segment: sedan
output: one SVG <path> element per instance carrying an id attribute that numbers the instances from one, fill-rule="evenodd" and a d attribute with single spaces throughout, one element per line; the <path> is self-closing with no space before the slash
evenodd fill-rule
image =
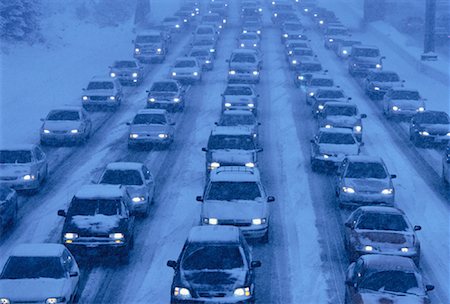
<path id="1" fill-rule="evenodd" d="M 337 102 L 347 102 L 352 99 L 350 97 L 346 97 L 344 92 L 342 89 L 334 88 L 325 88 L 321 89 L 315 90 L 315 94 L 311 98 L 313 106 L 312 109 L 312 114 L 316 119 L 325 108 L 325 103 L 330 101 Z"/>
<path id="2" fill-rule="evenodd" d="M 388 71 L 371 71 L 366 77 L 363 85 L 365 89 L 365 93 L 369 96 L 369 98 L 373 100 L 382 99 L 385 93 L 389 90 L 393 88 L 398 88 L 403 86 L 404 80 L 402 81 L 399 76 L 396 72 Z"/>
<path id="3" fill-rule="evenodd" d="M 314 54 L 311 48 L 294 48 L 289 52 L 289 56 L 287 58 L 290 70 L 296 70 L 298 66 L 299 67 L 301 66 L 301 62 L 305 60 L 305 57 L 314 57 Z"/>
<path id="4" fill-rule="evenodd" d="M 201 66 L 203 71 L 210 71 L 213 69 L 214 65 L 214 57 L 211 53 L 208 48 L 200 48 L 196 47 L 191 50 L 188 56 L 190 57 L 194 57 L 197 59 Z"/>
<path id="5" fill-rule="evenodd" d="M 425 111 L 417 113 L 413 116 L 410 122 L 409 132 L 411 141 L 417 146 L 422 146 L 426 144 L 440 144 L 447 145 L 450 141 L 450 119 L 448 114 L 444 112 L 438 111 Z"/>
<path id="6" fill-rule="evenodd" d="M 201 82 L 202 78 L 202 66 L 195 57 L 183 57 L 175 60 L 175 64 L 171 67 L 169 75 L 172 79 L 180 81 L 180 82 L 197 83 Z"/>
<path id="7" fill-rule="evenodd" d="M 258 137 L 258 131 L 260 123 L 257 120 L 255 116 L 251 111 L 243 110 L 234 110 L 230 111 L 224 111 L 221 116 L 220 121 L 216 123 L 216 125 L 229 127 L 242 126 L 248 128 L 252 131 L 254 137 Z"/>
<path id="8" fill-rule="evenodd" d="M 260 48 L 260 38 L 258 34 L 254 32 L 249 32 L 245 33 L 241 33 L 237 39 L 237 44 L 239 48 L 250 49 L 256 49 Z"/>
<path id="9" fill-rule="evenodd" d="M 308 105 L 312 105 L 312 98 L 315 94 L 317 90 L 322 88 L 326 89 L 335 87 L 334 86 L 334 82 L 333 78 L 330 77 L 325 75 L 313 75 L 312 78 L 303 85 L 301 87 L 305 94 L 305 100 Z"/>
<path id="10" fill-rule="evenodd" d="M 393 88 L 387 92 L 384 96 L 383 103 L 383 113 L 387 118 L 400 117 L 410 117 L 414 116 L 417 112 L 421 112 L 425 111 L 425 106 L 424 99 L 420 95 L 418 91 L 413 89 L 399 88 Z"/>
<path id="11" fill-rule="evenodd" d="M 259 96 L 252 85 L 240 84 L 229 84 L 222 95 L 222 111 L 227 110 L 248 110 L 256 115 L 257 111 L 257 102 Z"/>
<path id="12" fill-rule="evenodd" d="M 0 236 L 4 235 L 6 230 L 13 226 L 17 218 L 18 205 L 18 201 L 17 194 L 15 190 L 5 186 L 0 186 Z"/>
<path id="13" fill-rule="evenodd" d="M 139 85 L 143 81 L 145 72 L 144 67 L 140 65 L 137 61 L 133 60 L 120 60 L 114 62 L 112 66 L 110 66 L 110 76 L 119 80 L 122 85 Z"/>

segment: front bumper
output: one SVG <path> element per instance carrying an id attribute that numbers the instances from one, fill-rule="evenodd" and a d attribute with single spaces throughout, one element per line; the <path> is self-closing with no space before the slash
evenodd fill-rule
<path id="1" fill-rule="evenodd" d="M 424 143 L 431 144 L 448 144 L 450 141 L 450 136 L 444 135 L 435 135 L 431 134 L 426 136 L 423 136 L 419 134 L 417 134 L 417 136 L 418 140 Z"/>
<path id="2" fill-rule="evenodd" d="M 166 145 L 164 144 L 169 144 L 173 141 L 173 137 L 169 135 L 168 137 L 164 138 L 160 138 L 156 135 L 141 135 L 137 138 L 131 138 L 129 137 L 128 141 L 128 145 L 130 146 L 134 146 L 152 144 L 161 144 Z"/>
<path id="3" fill-rule="evenodd" d="M 62 133 L 57 133 L 53 132 L 49 133 L 42 133 L 40 134 L 40 138 L 41 142 L 48 143 L 76 143 L 80 142 L 85 139 L 86 136 L 84 132 L 72 133 L 69 130 L 68 132 Z"/>
<path id="4" fill-rule="evenodd" d="M 218 304 L 249 304 L 254 303 L 254 300 L 252 296 L 251 298 L 244 300 L 234 299 L 230 297 L 226 298 L 217 298 L 219 297 L 211 298 L 201 298 L 183 299 L 179 299 L 172 297 L 170 303 L 173 304 L 201 304 L 205 303 Z"/>
<path id="5" fill-rule="evenodd" d="M 15 189 L 16 190 L 33 190 L 38 189 L 40 185 L 39 181 L 37 177 L 33 180 L 27 181 L 24 180 L 20 177 L 15 178 L 17 179 L 12 179 L 12 176 L 11 179 L 5 180 L 0 178 L 0 185 Z"/>
<path id="6" fill-rule="evenodd" d="M 146 108 L 155 109 L 165 109 L 168 111 L 172 111 L 181 110 L 184 106 L 184 102 L 183 100 L 179 102 L 162 102 L 158 101 L 152 102 L 147 101 Z"/>
<path id="7" fill-rule="evenodd" d="M 388 113 L 389 116 L 394 117 L 401 117 L 408 118 L 413 117 L 416 113 L 417 115 L 418 111 L 414 109 L 415 110 L 404 109 L 400 109 L 395 111 L 391 108 L 389 108 Z"/>
<path id="8" fill-rule="evenodd" d="M 91 108 L 95 107 L 102 108 L 117 108 L 119 105 L 117 98 L 114 100 L 109 99 L 109 95 L 106 100 L 91 100 L 90 98 L 87 100 L 82 99 L 82 104 L 84 108 Z"/>
<path id="9" fill-rule="evenodd" d="M 170 75 L 171 79 L 176 80 L 182 82 L 195 82 L 200 81 L 200 74 L 199 74 L 196 76 L 195 76 L 191 74 L 179 74 L 175 75 Z"/>
<path id="10" fill-rule="evenodd" d="M 260 77 L 259 73 L 256 75 L 253 74 L 253 72 L 250 72 L 246 73 L 242 73 L 228 74 L 228 82 L 231 83 L 257 83 L 260 81 Z"/>
<path id="11" fill-rule="evenodd" d="M 72 243 L 63 243 L 69 250 L 73 254 L 78 256 L 87 258 L 92 257 L 99 257 L 115 255 L 124 255 L 128 254 L 129 248 L 127 243 L 116 244 L 116 243 L 91 242 L 85 242 L 79 243 L 76 242 Z"/>
<path id="12" fill-rule="evenodd" d="M 395 198 L 395 194 L 385 195 L 380 193 L 368 192 L 358 192 L 351 194 L 346 193 L 341 191 L 339 197 L 340 204 L 352 206 L 375 205 L 384 205 L 393 206 Z"/>

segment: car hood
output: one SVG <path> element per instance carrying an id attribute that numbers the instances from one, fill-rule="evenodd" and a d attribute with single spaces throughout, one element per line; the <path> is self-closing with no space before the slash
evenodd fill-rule
<path id="1" fill-rule="evenodd" d="M 352 127 L 356 125 L 360 120 L 359 117 L 353 116 L 333 115 L 328 115 L 325 119 L 321 120 L 321 121 L 320 125 L 323 126 L 327 124 L 331 124 L 334 127 Z"/>
<path id="2" fill-rule="evenodd" d="M 359 151 L 359 146 L 356 144 L 349 145 L 345 144 L 319 144 L 319 152 L 325 154 L 336 154 L 353 155 L 357 155 Z"/>
<path id="3" fill-rule="evenodd" d="M 139 68 L 111 68 L 111 72 L 122 73 L 128 73 L 139 72 Z"/>
<path id="4" fill-rule="evenodd" d="M 378 191 L 381 193 L 382 190 L 386 188 L 391 188 L 392 186 L 389 179 L 377 179 L 371 178 L 363 179 L 349 178 L 345 178 L 345 186 L 354 188 L 356 192 L 361 191 Z"/>
<path id="5" fill-rule="evenodd" d="M 146 133 L 150 134 L 155 133 L 163 133 L 168 131 L 168 127 L 164 125 L 150 124 L 146 125 L 134 125 L 130 126 L 130 133 Z"/>
<path id="6" fill-rule="evenodd" d="M 382 249 L 392 247 L 396 248 L 405 247 L 412 247 L 414 244 L 414 235 L 410 233 L 405 232 L 389 231 L 384 231 L 362 230 L 356 229 L 355 232 L 361 244 L 368 245 L 373 245 Z"/>
<path id="7" fill-rule="evenodd" d="M 135 45 L 136 48 L 145 47 L 149 47 L 147 48 L 153 47 L 155 48 L 162 47 L 162 43 L 140 43 Z"/>
<path id="8" fill-rule="evenodd" d="M 435 133 L 442 133 L 449 132 L 450 130 L 450 124 L 420 124 L 419 126 L 422 130 L 426 130 Z"/>
<path id="9" fill-rule="evenodd" d="M 221 163 L 244 164 L 248 162 L 254 162 L 256 158 L 256 154 L 253 150 L 247 151 L 249 150 L 238 150 L 232 149 L 234 150 L 217 150 L 212 152 L 211 155 L 211 161 L 215 161 Z"/>
<path id="10" fill-rule="evenodd" d="M 43 128 L 46 129 L 53 131 L 68 131 L 74 129 L 79 129 L 81 125 L 81 121 L 45 121 L 43 124 Z"/>
<path id="11" fill-rule="evenodd" d="M 0 280 L 0 296 L 3 298 L 8 298 L 12 302 L 36 302 L 41 301 L 43 304 L 48 297 L 63 297 L 66 286 L 66 279 L 60 279 L 40 278 L 38 279 L 24 279 L 4 280 Z"/>
<path id="12" fill-rule="evenodd" d="M 100 214 L 97 214 L 93 216 L 84 216 L 80 215 L 74 216 L 68 220 L 69 222 L 66 231 L 75 232 L 84 232 L 90 234 L 107 234 L 120 226 L 120 216 L 108 216 Z"/>
<path id="13" fill-rule="evenodd" d="M 248 220 L 250 221 L 255 218 L 262 218 L 266 217 L 266 204 L 262 202 L 241 200 L 237 201 L 222 201 L 210 200 L 202 204 L 202 217 L 209 217 L 217 218 L 220 220 Z"/>
<path id="14" fill-rule="evenodd" d="M 243 269 L 232 269 L 230 270 L 226 270 L 220 271 L 216 270 L 190 271 L 183 271 L 181 274 L 181 279 L 189 284 L 192 290 L 193 290 L 197 293 L 206 293 L 210 292 L 211 294 L 218 293 L 222 293 L 226 292 L 228 295 L 232 295 L 235 289 L 244 286 L 246 279 L 246 271 Z"/>
<path id="15" fill-rule="evenodd" d="M 183 68 L 179 67 L 175 67 L 171 69 L 172 72 L 181 73 L 192 73 L 196 71 L 198 71 L 198 69 L 194 67 L 189 67 Z"/>
<path id="16" fill-rule="evenodd" d="M 234 62 L 230 62 L 229 67 L 232 69 L 245 69 L 252 70 L 257 68 L 257 64 L 255 63 L 248 63 Z"/>
<path id="17" fill-rule="evenodd" d="M 358 294 L 361 296 L 362 302 L 360 303 L 367 304 L 424 304 L 424 296 L 412 295 L 404 295 L 406 294 L 396 295 L 384 293 L 379 293 L 371 291 L 366 292 L 362 291 Z"/>
<path id="18" fill-rule="evenodd" d="M 253 101 L 255 97 L 252 95 L 224 95 L 224 99 L 226 103 L 227 102 L 233 103 L 233 102 L 237 103 L 244 102 Z"/>
<path id="19" fill-rule="evenodd" d="M 97 95 L 104 96 L 104 95 L 109 96 L 115 95 L 116 93 L 114 89 L 99 89 L 97 90 L 86 90 L 82 93 L 85 95 L 89 96 L 93 96 Z"/>
<path id="20" fill-rule="evenodd" d="M 381 59 L 381 57 L 370 57 L 358 56 L 356 57 L 352 57 L 354 58 L 354 62 L 372 63 L 377 64 L 375 63 L 380 63 Z"/>
<path id="21" fill-rule="evenodd" d="M 164 99 L 171 99 L 179 95 L 175 92 L 150 92 L 149 95 L 149 97 L 153 97 L 157 99 L 159 98 Z"/>
<path id="22" fill-rule="evenodd" d="M 28 164 L 0 164 L 0 176 L 18 176 L 23 175 L 30 174 L 31 169 L 31 165 L 27 163 Z"/>
<path id="23" fill-rule="evenodd" d="M 423 106 L 424 104 L 425 103 L 421 100 L 409 100 L 397 99 L 395 100 L 391 100 L 390 103 L 399 107 L 401 108 L 399 109 L 406 108 L 414 108 L 414 109 L 420 106 Z"/>

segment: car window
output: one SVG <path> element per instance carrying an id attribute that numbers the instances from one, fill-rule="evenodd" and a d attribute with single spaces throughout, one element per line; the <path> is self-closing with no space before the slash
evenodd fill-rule
<path id="1" fill-rule="evenodd" d="M 384 179 L 388 177 L 387 173 L 383 165 L 379 163 L 371 162 L 350 162 L 346 171 L 345 176 L 347 178 L 365 178 Z"/>
<path id="2" fill-rule="evenodd" d="M 172 82 L 157 82 L 153 84 L 150 91 L 155 92 L 176 92 L 178 91 L 178 87 L 176 83 Z"/>
<path id="3" fill-rule="evenodd" d="M 225 95 L 246 95 L 248 96 L 253 94 L 253 92 L 251 88 L 250 87 L 242 86 L 228 86 L 225 91 L 224 94 Z"/>
<path id="4" fill-rule="evenodd" d="M 34 257 L 12 256 L 8 260 L 2 273 L 0 279 L 5 280 L 35 279 L 45 278 L 56 279 L 60 279 L 65 277 L 65 272 L 60 260 L 60 257 Z"/>
<path id="5" fill-rule="evenodd" d="M 167 124 L 166 117 L 164 114 L 137 114 L 134 118 L 132 124 L 152 124 L 163 125 Z"/>
<path id="6" fill-rule="evenodd" d="M 310 85 L 313 86 L 333 86 L 334 84 L 332 79 L 313 78 L 312 78 L 310 81 Z"/>
<path id="7" fill-rule="evenodd" d="M 225 201 L 244 200 L 249 200 L 253 201 L 262 199 L 262 194 L 260 188 L 256 182 L 212 182 L 207 192 L 206 196 L 206 200 L 221 200 Z"/>
<path id="8" fill-rule="evenodd" d="M 134 42 L 139 43 L 156 43 L 161 42 L 162 39 L 160 35 L 148 35 L 146 36 L 137 36 L 136 41 Z"/>
<path id="9" fill-rule="evenodd" d="M 229 126 L 248 125 L 252 125 L 256 124 L 256 120 L 253 114 L 249 115 L 223 115 L 221 121 L 220 120 L 220 125 L 225 126 Z"/>
<path id="10" fill-rule="evenodd" d="M 177 61 L 174 66 L 176 68 L 194 67 L 196 66 L 196 62 L 192 60 L 179 60 L 181 61 Z"/>
<path id="11" fill-rule="evenodd" d="M 378 57 L 379 55 L 379 51 L 378 49 L 360 48 L 353 48 L 352 55 L 356 56 L 365 57 Z"/>
<path id="12" fill-rule="evenodd" d="M 355 144 L 355 140 L 352 134 L 350 133 L 336 133 L 322 132 L 319 136 L 319 143 L 322 144 Z"/>
<path id="13" fill-rule="evenodd" d="M 138 186 L 143 184 L 143 181 L 140 172 L 137 170 L 106 170 L 101 179 L 100 183 L 102 184 L 125 185 L 134 185 Z"/>
<path id="14" fill-rule="evenodd" d="M 232 56 L 232 62 L 244 63 L 246 62 L 251 63 L 255 63 L 256 61 L 256 59 L 254 55 L 241 53 L 237 53 Z"/>
<path id="15" fill-rule="evenodd" d="M 66 272 L 70 272 L 72 270 L 74 263 L 73 257 L 71 256 L 67 250 L 64 250 L 62 254 L 62 260 L 63 266 L 66 271 Z"/>
<path id="16" fill-rule="evenodd" d="M 118 61 L 114 63 L 114 67 L 117 68 L 136 68 L 137 66 L 135 61 Z"/>
<path id="17" fill-rule="evenodd" d="M 196 245 L 187 247 L 182 259 L 181 266 L 184 270 L 224 270 L 244 268 L 244 261 L 239 247 L 231 245 L 227 246 L 219 245 L 215 246 L 211 245 L 206 246 Z"/>
<path id="18" fill-rule="evenodd" d="M 103 89 L 107 89 L 109 90 L 114 89 L 114 83 L 111 81 L 93 81 L 95 82 L 90 82 L 88 85 L 87 90 L 94 90 Z"/>
<path id="19" fill-rule="evenodd" d="M 46 119 L 46 120 L 53 121 L 76 121 L 80 120 L 80 116 L 78 111 L 62 110 L 52 110 L 48 115 Z"/>
<path id="20" fill-rule="evenodd" d="M 317 98 L 343 98 L 344 96 L 343 92 L 338 90 L 320 90 L 316 95 Z"/>
<path id="21" fill-rule="evenodd" d="M 398 214 L 387 214 L 368 212 L 370 213 L 365 213 L 361 215 L 358 219 L 356 227 L 357 229 L 372 230 L 378 230 L 401 231 L 408 231 L 408 225 L 405 220 L 403 216 Z"/>
<path id="22" fill-rule="evenodd" d="M 416 123 L 433 124 L 448 124 L 450 123 L 449 116 L 444 112 L 425 112 L 423 113 L 417 114 L 414 118 Z"/>
<path id="23" fill-rule="evenodd" d="M 71 203 L 67 213 L 68 217 L 79 216 L 93 216 L 99 214 L 109 216 L 116 215 L 120 213 L 120 200 L 98 199 L 82 199 L 74 198 Z"/>
<path id="24" fill-rule="evenodd" d="M 386 271 L 382 271 L 369 274 L 364 277 L 359 286 L 359 288 L 377 291 L 405 293 L 409 293 L 417 295 L 423 295 L 423 290 L 420 289 L 415 273 L 410 272 L 406 272 L 398 270 L 388 270 Z"/>
<path id="25" fill-rule="evenodd" d="M 252 150 L 256 149 L 256 147 L 253 136 L 249 135 L 213 135 L 209 137 L 208 145 L 208 149 L 218 150 L 219 149 L 231 149 L 248 150 Z"/>
<path id="26" fill-rule="evenodd" d="M 323 111 L 323 114 L 326 116 L 330 115 L 335 116 L 333 115 L 340 116 L 353 116 L 357 115 L 357 108 L 352 106 L 331 106 L 325 105 L 325 107 Z"/>
<path id="27" fill-rule="evenodd" d="M 420 98 L 420 96 L 418 92 L 416 91 L 398 90 L 393 90 L 390 95 L 392 99 L 396 99 L 415 100 L 419 100 Z"/>

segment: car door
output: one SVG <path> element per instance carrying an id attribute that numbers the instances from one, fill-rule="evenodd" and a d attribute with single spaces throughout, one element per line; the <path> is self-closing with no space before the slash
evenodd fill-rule
<path id="1" fill-rule="evenodd" d="M 46 178 L 47 172 L 47 166 L 46 157 L 44 153 L 39 147 L 35 147 L 34 150 L 34 154 L 36 162 L 36 171 L 41 179 L 41 180 L 45 178 Z"/>
<path id="2" fill-rule="evenodd" d="M 71 294 L 73 294 L 77 289 L 78 283 L 79 281 L 79 270 L 74 258 L 67 249 L 63 251 L 61 259 L 64 268 L 67 273 L 67 277 L 69 278 Z M 76 272 L 78 275 L 72 275 L 71 277 L 71 274 L 75 274 Z"/>
<path id="3" fill-rule="evenodd" d="M 362 276 L 363 261 L 360 259 L 356 262 L 351 264 L 348 269 L 346 279 L 346 293 L 351 304 L 352 303 L 357 303 L 358 288 L 358 284 Z"/>

